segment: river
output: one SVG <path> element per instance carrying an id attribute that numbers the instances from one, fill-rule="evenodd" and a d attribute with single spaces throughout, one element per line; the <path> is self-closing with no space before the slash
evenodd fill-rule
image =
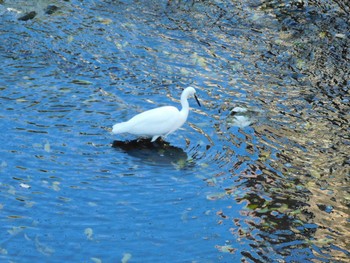
<path id="1" fill-rule="evenodd" d="M 2 128 L 0 170 L 0 258 L 2 262 L 327 262 L 347 262 L 350 256 L 349 237 L 349 180 L 350 170 L 349 109 L 349 70 L 350 66 L 349 39 L 349 6 L 339 1 L 171 1 L 92 1 L 20 1 L 0 1 L 0 121 Z M 179 100 L 182 89 L 190 85 L 196 88 L 202 107 L 190 100 L 191 110 L 187 123 L 163 142 L 136 141 L 130 135 L 111 135 L 111 126 L 145 110 L 169 104 L 180 107 Z"/>

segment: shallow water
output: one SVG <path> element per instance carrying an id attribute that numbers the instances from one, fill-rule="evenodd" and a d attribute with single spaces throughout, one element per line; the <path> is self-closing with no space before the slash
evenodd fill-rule
<path id="1" fill-rule="evenodd" d="M 328 2 L 329 9 L 323 10 L 323 4 L 299 7 L 281 3 L 246 2 L 148 1 L 142 3 L 130 1 L 5 1 L 0 5 L 1 23 L 0 53 L 2 64 L 0 71 L 0 114 L 2 130 L 0 200 L 1 230 L 0 259 L 6 262 L 61 261 L 88 262 L 239 262 L 346 262 L 349 255 L 349 126 L 349 25 L 344 7 Z M 183 87 L 195 85 L 203 107 L 199 108 L 193 99 L 188 124 L 167 138 L 168 143 L 126 142 L 134 137 L 109 135 L 111 126 L 147 109 L 168 104 L 177 105 Z M 32 19 L 24 21 L 17 19 L 33 9 L 37 15 Z M 60 8 L 52 14 L 44 13 L 49 4 Z"/>

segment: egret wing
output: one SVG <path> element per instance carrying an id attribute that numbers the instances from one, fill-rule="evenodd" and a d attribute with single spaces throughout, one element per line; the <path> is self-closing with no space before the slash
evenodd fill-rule
<path id="1" fill-rule="evenodd" d="M 136 135 L 145 136 L 164 135 L 172 131 L 177 125 L 179 121 L 180 112 L 177 108 L 170 106 L 162 107 L 146 111 L 135 116 L 127 122 L 129 127 L 127 132 Z"/>

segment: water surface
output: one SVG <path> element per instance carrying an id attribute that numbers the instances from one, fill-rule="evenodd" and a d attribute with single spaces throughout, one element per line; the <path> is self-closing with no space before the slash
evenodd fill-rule
<path id="1" fill-rule="evenodd" d="M 0 239 L 0 258 L 5 262 L 61 261 L 88 262 L 266 262 L 346 262 L 349 255 L 349 113 L 349 33 L 348 9 L 340 4 L 327 2 L 328 10 L 322 2 L 306 5 L 257 1 L 240 2 L 196 1 L 67 1 L 4 1 L 0 4 L 1 24 L 0 53 L 2 64 L 0 71 L 1 136 L 0 185 L 0 217 L 2 228 Z M 194 100 L 190 101 L 192 108 L 187 124 L 167 138 L 167 143 L 123 143 L 135 138 L 128 136 L 112 136 L 109 131 L 112 125 L 147 109 L 170 104 L 179 106 L 179 97 L 183 88 L 189 85 L 195 85 L 203 107 L 197 107 Z M 32 11 L 36 12 L 35 18 L 25 21 L 17 19 Z M 48 4 L 59 8 L 51 14 L 47 12 Z"/>

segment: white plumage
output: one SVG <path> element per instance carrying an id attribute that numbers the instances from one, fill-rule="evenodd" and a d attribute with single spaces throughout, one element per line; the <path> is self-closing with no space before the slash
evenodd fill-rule
<path id="1" fill-rule="evenodd" d="M 176 107 L 170 106 L 166 106 L 153 109 L 143 112 L 133 117 L 129 121 L 115 124 L 112 131 L 113 134 L 127 133 L 135 135 L 139 137 L 152 137 L 152 143 L 159 137 L 165 137 L 179 128 L 186 122 L 189 112 L 189 104 L 187 100 L 189 97 L 194 96 L 199 106 L 200 106 L 198 99 L 195 94 L 196 90 L 192 87 L 188 87 L 181 93 L 181 102 L 182 108 L 180 112 Z"/>

